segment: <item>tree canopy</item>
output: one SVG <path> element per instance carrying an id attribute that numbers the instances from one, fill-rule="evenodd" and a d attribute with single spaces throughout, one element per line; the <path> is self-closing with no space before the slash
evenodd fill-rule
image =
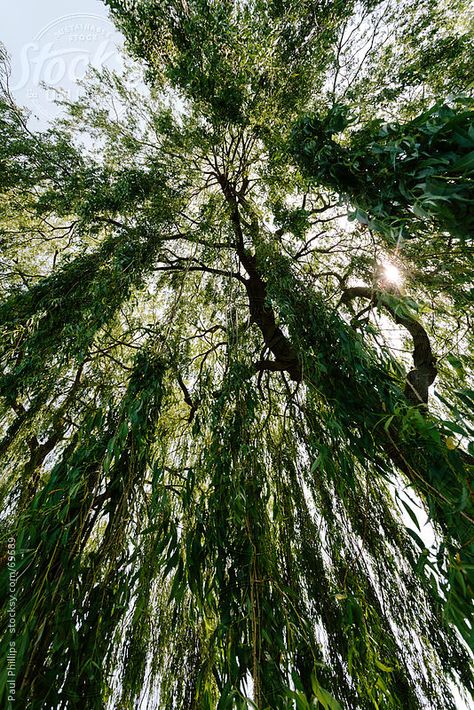
<path id="1" fill-rule="evenodd" d="M 0 236 L 2 269 L 0 313 L 1 514 L 0 523 L 1 649 L 5 659 L 14 647 L 15 686 L 10 685 L 6 662 L 0 670 L 0 693 L 4 707 L 310 710 L 456 708 L 453 686 L 474 697 L 472 669 L 474 562 L 472 284 L 474 177 L 474 113 L 469 5 L 463 0 L 308 1 L 304 0 L 105 0 L 126 41 L 130 67 L 121 75 L 98 70 L 89 77 L 77 102 L 63 101 L 64 115 L 46 131 L 36 133 L 10 93 L 8 59 L 3 50 L 0 89 Z M 13 626 L 11 579 L 15 581 Z"/>

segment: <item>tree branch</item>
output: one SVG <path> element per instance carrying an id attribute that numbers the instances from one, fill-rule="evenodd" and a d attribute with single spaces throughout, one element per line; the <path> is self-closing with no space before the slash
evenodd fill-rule
<path id="1" fill-rule="evenodd" d="M 418 405 L 422 404 L 427 405 L 428 401 L 428 389 L 437 376 L 436 359 L 433 354 L 428 336 L 424 328 L 418 321 L 406 314 L 401 314 L 397 312 L 380 291 L 375 291 L 369 287 L 363 286 L 356 286 L 345 289 L 340 302 L 348 304 L 354 298 L 369 299 L 371 303 L 377 307 L 381 306 L 390 313 L 396 323 L 406 328 L 413 340 L 413 353 L 414 369 L 407 374 L 405 391 L 405 395 L 412 405 Z"/>

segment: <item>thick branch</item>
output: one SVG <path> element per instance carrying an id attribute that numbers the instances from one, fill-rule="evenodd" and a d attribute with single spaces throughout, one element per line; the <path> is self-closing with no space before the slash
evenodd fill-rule
<path id="1" fill-rule="evenodd" d="M 266 346 L 275 358 L 275 362 L 259 363 L 259 368 L 278 370 L 286 370 L 293 381 L 301 381 L 302 377 L 301 365 L 296 352 L 288 339 L 277 324 L 274 312 L 268 302 L 266 285 L 260 274 L 256 264 L 256 258 L 242 249 L 239 254 L 240 260 L 250 277 L 245 282 L 249 303 L 251 319 L 260 329 Z"/>
<path id="2" fill-rule="evenodd" d="M 400 314 L 394 309 L 381 292 L 374 292 L 371 288 L 364 286 L 356 286 L 344 290 L 341 303 L 348 303 L 354 298 L 367 298 L 376 306 L 383 306 L 391 315 L 397 324 L 402 325 L 411 335 L 413 342 L 413 353 L 414 369 L 408 373 L 405 390 L 405 395 L 412 405 L 428 404 L 428 389 L 435 379 L 437 374 L 436 365 L 436 359 L 433 355 L 427 333 L 419 322 L 405 314 Z"/>
<path id="3" fill-rule="evenodd" d="M 194 402 L 186 385 L 180 373 L 177 373 L 177 381 L 183 393 L 185 403 L 189 406 L 190 410 L 188 420 L 188 422 L 192 422 L 198 406 L 198 401 Z"/>
<path id="4" fill-rule="evenodd" d="M 237 239 L 237 254 L 249 277 L 244 281 L 248 298 L 251 321 L 257 325 L 261 332 L 266 346 L 275 358 L 275 362 L 265 361 L 258 363 L 257 370 L 270 369 L 274 371 L 287 371 L 291 379 L 298 382 L 302 380 L 302 371 L 298 356 L 290 341 L 277 324 L 274 312 L 268 301 L 266 284 L 261 275 L 257 265 L 256 257 L 248 252 L 245 248 L 239 213 L 236 201 L 228 191 L 228 186 L 226 186 L 225 196 L 231 207 L 231 220 Z"/>

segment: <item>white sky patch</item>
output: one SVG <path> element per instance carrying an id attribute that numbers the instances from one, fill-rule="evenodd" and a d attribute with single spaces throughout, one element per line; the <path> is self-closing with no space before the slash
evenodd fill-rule
<path id="1" fill-rule="evenodd" d="M 15 5 L 5 2 L 0 4 L 0 40 L 5 46 L 11 58 L 12 73 L 10 83 L 12 94 L 19 105 L 27 108 L 32 114 L 33 128 L 44 130 L 50 121 L 62 114 L 63 110 L 54 103 L 59 92 L 69 100 L 76 100 L 80 93 L 79 81 L 84 78 L 91 67 L 99 70 L 106 67 L 119 71 L 123 65 L 122 52 L 123 38 L 109 18 L 105 4 L 100 0 L 21 0 Z"/>

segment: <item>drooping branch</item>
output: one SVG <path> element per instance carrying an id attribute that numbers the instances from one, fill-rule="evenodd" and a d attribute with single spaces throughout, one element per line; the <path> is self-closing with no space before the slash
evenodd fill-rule
<path id="1" fill-rule="evenodd" d="M 392 316 L 396 323 L 403 326 L 411 335 L 413 342 L 413 355 L 414 369 L 407 373 L 405 394 L 410 403 L 414 405 L 427 404 L 429 387 L 434 381 L 437 374 L 436 359 L 433 354 L 428 336 L 424 328 L 415 318 L 411 318 L 406 312 L 402 314 L 396 311 L 384 294 L 365 286 L 357 286 L 344 289 L 341 303 L 348 303 L 355 298 L 361 298 L 368 299 L 373 305 L 384 308 Z"/>
<path id="2" fill-rule="evenodd" d="M 381 418 L 379 413 L 386 410 L 384 399 L 378 391 L 376 379 L 362 391 L 357 391 L 357 367 L 350 361 L 339 362 L 338 351 L 334 352 L 334 363 L 330 364 L 331 376 L 319 373 L 315 362 L 308 362 L 303 371 L 306 354 L 305 345 L 293 340 L 293 335 L 287 336 L 277 324 L 276 315 L 269 300 L 268 272 L 245 244 L 249 237 L 253 247 L 257 248 L 259 241 L 259 224 L 246 198 L 239 195 L 232 183 L 223 178 L 219 181 L 228 206 L 231 226 L 235 236 L 236 250 L 241 264 L 248 274 L 245 284 L 248 297 L 251 319 L 260 329 L 266 346 L 275 359 L 259 361 L 256 366 L 257 372 L 263 370 L 286 372 L 297 382 L 304 380 L 309 386 L 321 390 L 330 400 L 341 401 L 337 390 L 345 384 L 350 390 L 353 386 L 358 408 L 343 406 L 341 414 L 344 426 L 356 427 L 364 441 L 377 437 L 377 450 L 397 469 L 405 474 L 416 490 L 429 505 L 433 518 L 450 538 L 456 541 L 456 553 L 463 564 L 470 564 L 470 553 L 466 551 L 472 537 L 473 509 L 468 505 L 453 522 L 452 514 L 457 502 L 469 487 L 469 482 L 462 472 L 453 475 L 450 462 L 445 461 L 441 448 L 438 453 L 443 459 L 443 470 L 446 475 L 442 483 L 433 473 L 436 469 L 437 455 L 431 450 L 427 459 L 419 455 L 426 443 L 426 435 L 414 427 L 419 445 L 414 447 L 401 436 L 400 419 L 395 413 Z M 427 334 L 409 313 L 397 310 L 396 303 L 390 311 L 395 320 L 406 328 L 414 340 L 414 368 L 407 377 L 405 396 L 410 403 L 418 405 L 427 403 L 429 386 L 436 376 L 435 362 Z M 328 339 L 336 344 L 342 330 L 323 323 L 321 333 L 315 330 L 311 321 L 318 311 L 308 314 L 305 299 L 295 295 L 290 274 L 286 266 L 282 272 L 277 268 L 273 270 L 272 280 L 288 277 L 288 282 L 280 296 L 291 301 L 303 322 L 302 327 L 311 334 L 303 339 L 309 350 L 313 348 L 324 353 L 329 365 L 333 354 L 328 348 Z M 469 593 L 462 592 L 464 615 L 468 616 Z M 370 459 L 370 452 L 362 445 L 359 450 L 359 457 Z M 356 295 L 372 298 L 374 294 L 368 289 Z M 457 462 L 460 469 L 462 459 L 458 455 Z"/>

